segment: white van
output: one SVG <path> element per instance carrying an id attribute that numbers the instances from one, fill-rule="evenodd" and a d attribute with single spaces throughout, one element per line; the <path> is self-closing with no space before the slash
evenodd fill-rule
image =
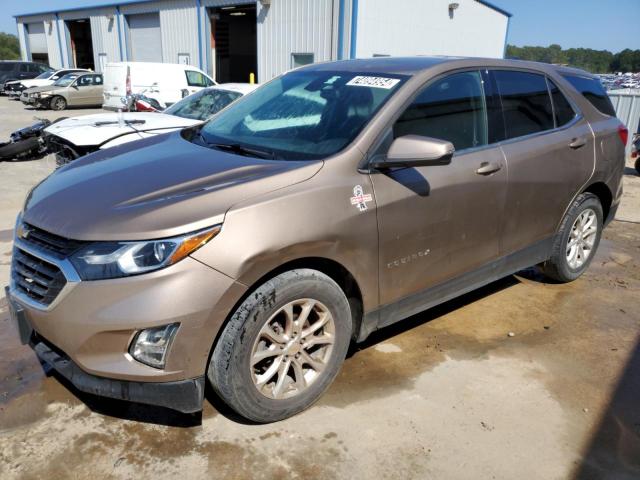
<path id="1" fill-rule="evenodd" d="M 156 100 L 164 107 L 168 107 L 185 96 L 217 83 L 200 69 L 189 65 L 145 62 L 113 62 L 106 65 L 104 73 L 104 97 L 103 108 L 107 110 L 115 110 L 122 109 L 124 105 L 123 98 L 132 93 L 143 93 L 147 96 Z"/>

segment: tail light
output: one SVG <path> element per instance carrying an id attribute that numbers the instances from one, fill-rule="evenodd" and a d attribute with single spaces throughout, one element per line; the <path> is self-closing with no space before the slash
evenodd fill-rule
<path id="1" fill-rule="evenodd" d="M 126 95 L 131 95 L 132 91 L 131 84 L 130 67 L 128 65 L 127 69 L 126 80 Z"/>
<path id="2" fill-rule="evenodd" d="M 622 124 L 618 126 L 618 133 L 621 140 L 624 146 L 626 147 L 628 140 L 628 129 Z"/>

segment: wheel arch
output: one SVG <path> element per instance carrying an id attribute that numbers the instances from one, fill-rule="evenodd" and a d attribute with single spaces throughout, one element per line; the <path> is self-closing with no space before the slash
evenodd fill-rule
<path id="1" fill-rule="evenodd" d="M 337 261 L 323 257 L 304 257 L 288 261 L 269 271 L 253 282 L 230 310 L 217 332 L 211 347 L 211 353 L 218 342 L 220 335 L 235 312 L 246 299 L 253 292 L 261 285 L 280 274 L 289 271 L 299 269 L 311 269 L 316 270 L 328 276 L 337 283 L 347 298 L 351 309 L 352 323 L 352 340 L 357 339 L 362 326 L 363 314 L 363 299 L 361 289 L 353 274 L 345 267 Z"/>
<path id="2" fill-rule="evenodd" d="M 603 182 L 594 182 L 585 188 L 581 193 L 591 193 L 595 195 L 599 199 L 602 206 L 603 212 L 603 220 L 605 223 L 608 218 L 612 203 L 613 199 L 612 193 L 609 187 Z"/>

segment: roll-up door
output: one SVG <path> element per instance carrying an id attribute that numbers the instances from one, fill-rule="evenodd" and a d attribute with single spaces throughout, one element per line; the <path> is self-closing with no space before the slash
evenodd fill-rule
<path id="1" fill-rule="evenodd" d="M 147 13 L 143 14 L 128 15 L 127 17 L 129 32 L 131 60 L 135 61 L 158 62 L 162 62 L 161 35 L 159 13 Z"/>
<path id="2" fill-rule="evenodd" d="M 29 49 L 31 53 L 42 54 L 48 54 L 47 45 L 45 32 L 44 23 L 40 22 L 38 23 L 28 23 L 27 26 Z"/>

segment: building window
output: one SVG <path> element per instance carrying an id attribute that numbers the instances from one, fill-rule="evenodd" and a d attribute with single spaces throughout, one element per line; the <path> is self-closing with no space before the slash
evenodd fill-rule
<path id="1" fill-rule="evenodd" d="M 296 68 L 314 63 L 314 53 L 292 53 L 292 68 Z"/>

